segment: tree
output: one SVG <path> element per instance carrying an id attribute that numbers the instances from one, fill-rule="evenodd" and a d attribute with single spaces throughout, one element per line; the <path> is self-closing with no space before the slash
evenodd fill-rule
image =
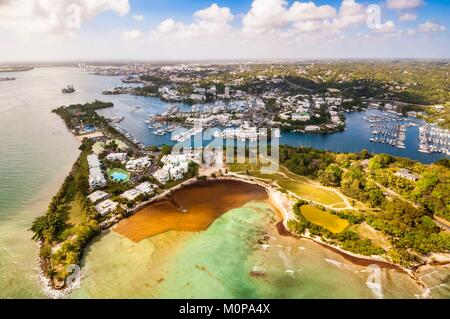
<path id="1" fill-rule="evenodd" d="M 341 181 L 342 175 L 342 169 L 340 169 L 338 165 L 334 164 L 330 164 L 324 171 L 322 171 L 318 174 L 319 180 L 321 183 L 327 186 L 339 186 Z"/>
<path id="2" fill-rule="evenodd" d="M 31 230 L 34 234 L 32 237 L 33 240 L 38 241 L 44 239 L 44 234 L 48 224 L 46 215 L 44 215 L 36 218 L 33 222 L 29 230 Z"/>
<path id="3" fill-rule="evenodd" d="M 168 145 L 162 145 L 161 148 L 161 154 L 164 155 L 169 155 L 171 153 L 172 149 L 172 147 Z"/>

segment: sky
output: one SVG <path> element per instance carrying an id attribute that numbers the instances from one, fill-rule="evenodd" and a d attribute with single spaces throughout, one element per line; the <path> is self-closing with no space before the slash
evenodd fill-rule
<path id="1" fill-rule="evenodd" d="M 450 58 L 450 0 L 384 0 L 380 1 L 350 0 L 318 0 L 308 1 L 268 0 L 189 0 L 0 0 L 0 62 L 109 61 L 225 60 L 284 59 L 418 58 Z"/>

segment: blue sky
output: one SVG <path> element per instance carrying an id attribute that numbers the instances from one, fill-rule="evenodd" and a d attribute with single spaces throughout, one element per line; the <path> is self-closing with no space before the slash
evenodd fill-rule
<path id="1" fill-rule="evenodd" d="M 332 58 L 450 58 L 450 36 L 449 31 L 450 1 L 426 0 L 385 0 L 381 1 L 343 0 L 290 1 L 280 0 L 226 0 L 222 1 L 194 0 L 46 0 L 47 6 L 38 0 L 20 0 L 0 1 L 0 37 L 4 46 L 0 52 L 0 61 L 27 60 L 143 60 L 211 59 Z M 75 27 L 69 23 L 74 16 L 77 23 Z"/>

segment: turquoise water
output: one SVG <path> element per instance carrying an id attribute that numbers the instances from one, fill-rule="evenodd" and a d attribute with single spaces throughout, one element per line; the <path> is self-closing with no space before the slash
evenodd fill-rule
<path id="1" fill-rule="evenodd" d="M 270 205 L 265 202 L 251 202 L 219 217 L 207 230 L 195 233 L 170 231 L 135 243 L 113 231 L 106 233 L 89 245 L 87 253 L 83 259 L 83 277 L 81 287 L 70 294 L 69 298 L 96 298 L 101 297 L 120 298 L 124 297 L 143 298 L 375 298 L 379 294 L 366 284 L 369 274 L 366 267 L 354 265 L 347 261 L 341 256 L 310 241 L 281 236 L 276 232 L 274 213 Z M 381 294 L 387 298 L 412 298 L 424 292 L 406 274 L 393 270 L 382 269 L 380 274 Z M 254 276 L 250 273 L 257 267 L 264 270 L 264 276 Z M 265 237 L 269 238 L 265 249 L 259 241 Z"/>
<path id="2" fill-rule="evenodd" d="M 129 180 L 128 179 L 128 174 L 121 172 L 115 172 L 117 171 L 110 173 L 110 175 L 113 181 L 121 182 Z"/>

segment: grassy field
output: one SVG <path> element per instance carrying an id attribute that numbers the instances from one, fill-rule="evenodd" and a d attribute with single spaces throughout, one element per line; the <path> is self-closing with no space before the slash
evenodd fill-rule
<path id="1" fill-rule="evenodd" d="M 261 174 L 258 168 L 257 164 L 252 164 L 246 163 L 244 164 L 230 164 L 230 170 L 234 172 L 247 172 L 252 176 L 269 181 L 274 181 L 281 187 L 289 191 L 302 198 L 320 203 L 324 205 L 335 205 L 336 208 L 345 208 L 346 206 L 342 198 L 332 191 L 321 187 L 311 182 L 306 178 L 292 173 L 282 166 L 279 167 L 279 172 L 274 174 Z"/>
<path id="2" fill-rule="evenodd" d="M 309 222 L 323 227 L 334 233 L 339 233 L 345 230 L 345 229 L 349 224 L 349 222 L 337 216 L 327 212 L 325 212 L 315 207 L 308 205 L 304 205 L 299 208 L 301 213 Z"/>
<path id="3" fill-rule="evenodd" d="M 286 189 L 299 196 L 307 200 L 311 200 L 320 203 L 324 205 L 331 205 L 343 202 L 343 200 L 335 193 L 329 190 L 322 188 L 310 183 L 292 181 L 288 180 L 283 180 L 278 182 L 279 186 Z"/>
<path id="4" fill-rule="evenodd" d="M 83 210 L 82 210 L 78 196 L 77 197 L 77 198 L 70 203 L 69 215 L 69 219 L 68 222 L 75 225 L 83 222 Z"/>

